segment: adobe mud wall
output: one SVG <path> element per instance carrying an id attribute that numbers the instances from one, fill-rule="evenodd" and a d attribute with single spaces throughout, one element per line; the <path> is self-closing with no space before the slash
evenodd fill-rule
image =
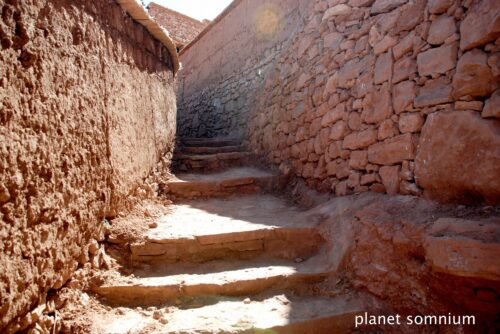
<path id="1" fill-rule="evenodd" d="M 85 0 L 31 1 L 0 0 L 0 38 L 1 42 L 0 65 L 0 266 L 0 332 L 17 316 L 25 314 L 39 304 L 44 303 L 47 293 L 62 286 L 76 267 L 93 259 L 95 265 L 99 251 L 95 242 L 89 247 L 90 240 L 103 238 L 104 218 L 119 211 L 123 199 L 149 172 L 163 154 L 172 148 L 175 132 L 175 100 L 172 58 L 167 49 L 114 2 Z M 19 323 L 10 329 L 22 328 L 23 323 Z"/>
<path id="2" fill-rule="evenodd" d="M 182 56 L 186 70 L 181 97 L 183 104 L 179 110 L 180 130 L 182 134 L 192 136 L 208 136 L 229 134 L 237 132 L 248 133 L 249 148 L 286 172 L 290 172 L 317 190 L 343 195 L 370 191 L 430 196 L 445 201 L 498 203 L 500 199 L 500 61 L 500 4 L 494 0 L 473 1 L 469 0 L 338 0 L 310 1 L 296 20 L 297 26 L 287 31 L 289 40 L 276 39 L 266 53 L 256 49 L 254 55 L 241 57 L 239 53 L 254 49 L 251 43 L 234 49 L 234 40 L 239 40 L 242 32 L 254 29 L 252 15 L 246 20 L 240 20 L 238 28 L 223 19 L 212 30 L 228 34 L 218 39 L 206 34 Z M 204 53 L 196 46 L 209 45 L 218 54 Z M 237 6 L 231 13 L 235 17 L 247 13 Z M 236 72 L 229 75 L 225 70 L 229 61 Z M 195 52 L 200 61 L 193 61 Z M 236 110 L 239 117 L 231 117 Z M 280 1 L 270 1 L 269 6 Z"/>
<path id="3" fill-rule="evenodd" d="M 272 64 L 274 57 L 280 53 L 289 38 L 297 33 L 297 29 L 301 27 L 302 16 L 307 12 L 309 1 L 289 0 L 266 1 L 262 0 L 238 0 L 233 2 L 229 11 L 223 14 L 211 24 L 206 32 L 202 32 L 203 36 L 181 51 L 180 60 L 184 65 L 179 77 L 178 100 L 178 135 L 189 137 L 209 137 L 226 136 L 245 139 L 249 112 L 253 102 L 253 94 L 257 87 L 261 85 L 268 67 Z"/>

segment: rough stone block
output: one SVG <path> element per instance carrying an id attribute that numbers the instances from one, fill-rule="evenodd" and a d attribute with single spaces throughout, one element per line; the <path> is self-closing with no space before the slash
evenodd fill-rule
<path id="1" fill-rule="evenodd" d="M 362 123 L 361 114 L 357 112 L 350 112 L 348 118 L 348 125 L 350 129 L 354 131 L 359 130 L 360 130 Z"/>
<path id="2" fill-rule="evenodd" d="M 341 44 L 344 40 L 344 38 L 342 34 L 338 32 L 332 32 L 330 33 L 324 37 L 324 46 L 335 50 L 339 49 Z"/>
<path id="3" fill-rule="evenodd" d="M 383 121 L 380 125 L 378 129 L 378 140 L 382 141 L 388 138 L 394 137 L 395 135 L 399 134 L 398 128 L 397 127 L 395 123 L 390 119 L 388 119 Z"/>
<path id="4" fill-rule="evenodd" d="M 394 59 L 398 60 L 399 59 L 404 55 L 413 49 L 415 36 L 415 32 L 410 32 L 410 33 L 400 40 L 400 42 L 396 44 L 393 48 L 393 53 Z"/>
<path id="5" fill-rule="evenodd" d="M 457 110 L 471 110 L 482 111 L 484 103 L 481 101 L 456 101 L 454 105 L 454 108 Z"/>
<path id="6" fill-rule="evenodd" d="M 361 73 L 367 71 L 372 67 L 375 60 L 373 55 L 368 55 L 360 59 L 356 58 L 348 61 L 337 73 L 338 79 L 338 87 L 345 88 L 351 88 L 354 84 L 354 79 L 358 78 Z"/>
<path id="7" fill-rule="evenodd" d="M 453 111 L 451 112 L 440 112 L 429 115 L 423 128 L 415 162 L 415 173 L 418 185 L 424 189 L 427 195 L 442 200 L 454 200 L 475 202 L 484 200 L 493 203 L 500 203 L 500 121 L 483 119 L 476 111 Z"/>
<path id="8" fill-rule="evenodd" d="M 406 0 L 376 0 L 374 4 L 372 5 L 371 9 L 371 13 L 374 14 L 379 14 L 388 12 L 406 3 L 408 1 Z"/>
<path id="9" fill-rule="evenodd" d="M 485 279 L 485 280 L 500 281 L 500 262 L 496 260 L 500 250 L 500 244 L 482 241 L 460 236 L 449 236 L 439 237 L 430 236 L 425 239 L 424 245 L 425 253 L 425 257 L 434 271 L 448 274 L 456 276 Z"/>
<path id="10" fill-rule="evenodd" d="M 487 118 L 491 117 L 500 118 L 500 89 L 496 90 L 486 102 L 482 112 L 482 117 Z"/>
<path id="11" fill-rule="evenodd" d="M 321 126 L 323 127 L 327 127 L 344 118 L 346 114 L 345 107 L 345 103 L 340 103 L 334 108 L 327 112 L 323 117 L 321 121 Z"/>
<path id="12" fill-rule="evenodd" d="M 400 8 L 400 12 L 395 14 L 399 16 L 398 17 L 396 26 L 394 30 L 397 31 L 407 31 L 413 29 L 424 20 L 424 15 L 426 8 L 427 0 L 414 0 L 412 1 L 408 1 L 405 5 Z"/>
<path id="13" fill-rule="evenodd" d="M 420 88 L 418 95 L 414 101 L 414 106 L 417 108 L 427 107 L 445 103 L 452 101 L 452 87 L 450 83 L 444 78 L 439 78 L 439 79 L 427 81 L 424 86 Z"/>
<path id="14" fill-rule="evenodd" d="M 487 63 L 487 56 L 485 52 L 478 49 L 474 49 L 464 54 L 458 62 L 456 72 L 453 78 L 453 96 L 458 99 L 463 96 L 469 95 L 475 97 L 487 96 L 491 94 L 497 85 L 493 76 L 490 68 Z"/>
<path id="15" fill-rule="evenodd" d="M 350 171 L 349 174 L 349 176 L 347 182 L 348 187 L 353 188 L 357 187 L 359 185 L 360 179 L 361 176 L 359 172 L 354 171 Z"/>
<path id="16" fill-rule="evenodd" d="M 438 45 L 444 43 L 446 39 L 453 35 L 457 31 L 455 20 L 454 18 L 446 15 L 442 15 L 434 21 L 432 23 L 430 27 L 428 36 L 427 40 L 429 44 Z"/>
<path id="17" fill-rule="evenodd" d="M 405 80 L 413 76 L 417 71 L 417 64 L 415 60 L 413 58 L 409 57 L 405 57 L 397 61 L 394 65 L 394 70 L 392 80 L 393 83 L 397 83 L 401 81 Z"/>
<path id="18" fill-rule="evenodd" d="M 370 163 L 382 165 L 391 165 L 403 162 L 405 160 L 411 160 L 415 158 L 415 150 L 416 146 L 415 139 L 411 134 L 404 134 L 373 145 L 368 148 L 368 159 Z"/>
<path id="19" fill-rule="evenodd" d="M 387 35 L 385 36 L 384 36 L 382 40 L 374 45 L 373 49 L 375 54 L 378 55 L 385 52 L 395 45 L 396 45 L 397 41 L 398 41 L 397 38 Z"/>
<path id="20" fill-rule="evenodd" d="M 393 105 L 395 113 L 397 114 L 401 113 L 409 108 L 411 108 L 416 95 L 415 89 L 415 85 L 413 81 L 405 81 L 397 84 L 393 86 Z"/>
<path id="21" fill-rule="evenodd" d="M 400 166 L 384 166 L 380 168 L 379 173 L 387 193 L 391 195 L 395 195 L 399 192 L 400 184 L 400 178 L 399 176 Z"/>
<path id="22" fill-rule="evenodd" d="M 343 139 L 346 133 L 347 129 L 347 125 L 345 121 L 339 120 L 341 121 L 336 122 L 331 128 L 330 132 L 329 139 L 334 140 L 339 140 Z"/>
<path id="23" fill-rule="evenodd" d="M 460 25 L 460 36 L 461 34 L 460 47 L 463 50 L 468 50 L 485 44 L 496 39 L 500 36 L 500 7 L 498 4 L 498 0 L 483 0 L 475 2 L 468 12 L 467 15 Z"/>
<path id="24" fill-rule="evenodd" d="M 497 81 L 498 82 L 500 82 L 500 52 L 497 52 L 490 54 L 488 58 L 488 64 L 491 69 L 493 75 Z"/>
<path id="25" fill-rule="evenodd" d="M 340 181 L 335 187 L 335 192 L 336 196 L 343 196 L 347 195 L 347 181 Z"/>
<path id="26" fill-rule="evenodd" d="M 379 174 L 372 173 L 370 174 L 366 174 L 362 175 L 360 182 L 361 185 L 367 185 L 381 181 L 379 176 L 377 175 Z"/>
<path id="27" fill-rule="evenodd" d="M 412 133 L 419 132 L 421 129 L 424 123 L 424 117 L 419 113 L 404 113 L 406 114 L 401 114 L 399 120 L 399 129 L 401 133 Z"/>
<path id="28" fill-rule="evenodd" d="M 455 0 L 429 0 L 428 3 L 428 9 L 430 13 L 435 14 L 440 14 L 446 12 L 450 6 L 451 7 L 454 4 Z"/>
<path id="29" fill-rule="evenodd" d="M 392 75 L 392 69 L 393 63 L 392 56 L 391 52 L 387 52 L 378 56 L 375 64 L 374 77 L 374 83 L 379 84 L 390 80 Z"/>
<path id="30" fill-rule="evenodd" d="M 354 7 L 364 7 L 371 6 L 374 2 L 376 0 L 349 0 L 349 6 Z"/>
<path id="31" fill-rule="evenodd" d="M 347 15 L 351 13 L 352 9 L 351 7 L 345 4 L 339 4 L 334 6 L 327 9 L 322 19 L 322 21 L 328 20 L 334 17 L 341 15 Z"/>
<path id="32" fill-rule="evenodd" d="M 365 150 L 361 151 L 352 151 L 350 155 L 349 166 L 351 168 L 359 170 L 363 170 L 366 166 L 368 163 L 368 157 L 367 152 L 368 151 Z"/>
<path id="33" fill-rule="evenodd" d="M 376 142 L 377 140 L 377 131 L 374 129 L 369 129 L 362 131 L 353 133 L 345 137 L 342 147 L 345 149 L 350 149 L 354 150 L 367 147 Z"/>
<path id="34" fill-rule="evenodd" d="M 340 159 L 338 159 L 327 164 L 326 168 L 327 170 L 327 175 L 330 176 L 335 176 L 339 179 L 341 179 L 345 178 L 349 176 L 349 166 L 347 161 Z"/>
<path id="35" fill-rule="evenodd" d="M 339 157 L 340 157 L 342 150 L 342 141 L 337 141 L 335 142 L 330 144 L 327 151 L 327 156 L 332 160 L 336 159 Z"/>
<path id="36" fill-rule="evenodd" d="M 418 71 L 420 76 L 430 76 L 445 73 L 455 68 L 457 57 L 458 45 L 455 43 L 446 45 L 436 48 L 430 49 L 418 55 L 417 58 Z"/>
<path id="37" fill-rule="evenodd" d="M 311 46 L 314 42 L 315 40 L 313 37 L 313 36 L 308 35 L 301 39 L 299 44 L 298 46 L 297 55 L 300 59 Z"/>
<path id="38" fill-rule="evenodd" d="M 388 88 L 388 85 L 384 85 L 379 92 L 373 95 L 373 108 L 368 108 L 363 111 L 361 116 L 364 122 L 369 123 L 379 123 L 391 116 L 393 111 L 391 94 Z"/>

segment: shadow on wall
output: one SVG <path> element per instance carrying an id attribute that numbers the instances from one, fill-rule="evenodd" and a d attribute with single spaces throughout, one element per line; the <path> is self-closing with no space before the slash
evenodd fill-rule
<path id="1" fill-rule="evenodd" d="M 248 138 L 249 113 L 252 107 L 256 89 L 263 84 L 266 74 L 274 61 L 275 56 L 289 43 L 289 39 L 295 35 L 296 30 L 300 29 L 303 12 L 311 3 L 297 0 L 255 1 L 237 1 L 235 6 L 218 20 L 214 20 L 213 26 L 200 35 L 196 41 L 181 52 L 181 60 L 185 67 L 179 78 L 178 131 L 181 136 L 192 137 L 208 137 L 229 136 L 244 139 Z"/>

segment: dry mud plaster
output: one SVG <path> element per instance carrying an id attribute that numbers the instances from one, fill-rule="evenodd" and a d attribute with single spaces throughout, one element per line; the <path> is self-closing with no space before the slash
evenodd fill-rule
<path id="1" fill-rule="evenodd" d="M 1 1 L 0 37 L 2 46 L 0 57 L 0 269 L 0 331 L 16 316 L 26 313 L 39 303 L 43 303 L 47 292 L 61 287 L 78 264 L 89 261 L 88 244 L 91 239 L 102 237 L 102 219 L 118 210 L 127 193 L 148 174 L 162 153 L 172 147 L 175 130 L 175 99 L 170 53 L 143 28 L 129 17 L 118 4 L 107 1 Z"/>

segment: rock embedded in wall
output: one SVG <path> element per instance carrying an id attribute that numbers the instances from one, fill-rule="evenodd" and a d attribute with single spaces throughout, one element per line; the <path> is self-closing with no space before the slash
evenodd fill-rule
<path id="1" fill-rule="evenodd" d="M 375 64 L 374 75 L 374 84 L 380 84 L 391 79 L 393 71 L 393 63 L 392 52 L 387 52 L 378 56 Z"/>
<path id="2" fill-rule="evenodd" d="M 396 25 L 394 28 L 394 32 L 408 31 L 413 29 L 423 21 L 426 11 L 427 0 L 414 0 L 408 2 L 400 8 L 401 10 L 394 16 L 398 18 Z"/>
<path id="3" fill-rule="evenodd" d="M 388 118 L 392 115 L 393 110 L 392 105 L 392 98 L 390 90 L 388 84 L 384 84 L 379 91 L 375 92 L 372 96 L 372 104 L 371 108 L 364 109 L 361 116 L 364 122 L 371 124 L 377 124 Z"/>
<path id="4" fill-rule="evenodd" d="M 452 94 L 452 86 L 450 81 L 443 77 L 426 81 L 424 85 L 420 87 L 418 94 L 414 101 L 414 106 L 417 108 L 429 107 L 441 104 L 444 104 L 453 101 Z"/>
<path id="5" fill-rule="evenodd" d="M 429 0 L 428 3 L 428 9 L 431 14 L 439 14 L 444 13 L 457 1 L 455 0 Z"/>
<path id="6" fill-rule="evenodd" d="M 419 54 L 417 58 L 418 72 L 420 76 L 434 76 L 439 74 L 443 74 L 455 68 L 457 57 L 458 45 L 454 43 L 453 44 L 445 45 L 437 48 L 433 48 Z"/>
<path id="7" fill-rule="evenodd" d="M 401 133 L 419 133 L 424 123 L 424 116 L 420 113 L 416 112 L 418 113 L 405 113 L 400 115 L 399 120 L 399 129 Z"/>
<path id="8" fill-rule="evenodd" d="M 395 195 L 399 193 L 400 187 L 400 175 L 399 177 L 400 170 L 400 166 L 384 166 L 380 168 L 379 173 L 386 192 L 391 195 Z"/>
<path id="9" fill-rule="evenodd" d="M 381 165 L 391 165 L 401 163 L 406 160 L 412 160 L 415 158 L 416 142 L 416 138 L 410 134 L 403 134 L 372 145 L 368 149 L 368 159 L 370 163 Z"/>
<path id="10" fill-rule="evenodd" d="M 412 57 L 408 56 L 398 60 L 394 64 L 394 70 L 392 74 L 392 83 L 395 84 L 404 80 L 410 79 L 414 79 L 416 77 L 417 69 L 417 63 Z"/>
<path id="11" fill-rule="evenodd" d="M 465 53 L 458 62 L 455 74 L 453 78 L 453 94 L 456 99 L 469 95 L 473 97 L 478 97 L 489 96 L 498 85 L 498 83 L 493 76 L 490 68 L 487 63 L 487 54 L 479 49 L 474 49 Z"/>
<path id="12" fill-rule="evenodd" d="M 421 37 L 416 36 L 415 32 L 411 30 L 407 35 L 400 39 L 400 41 L 393 47 L 393 51 L 394 57 L 397 60 L 409 52 L 412 51 L 416 43 L 420 38 Z"/>
<path id="13" fill-rule="evenodd" d="M 416 95 L 416 90 L 414 81 L 403 81 L 393 86 L 393 91 L 392 93 L 394 110 L 397 115 L 413 107 L 413 103 L 415 99 Z"/>
<path id="14" fill-rule="evenodd" d="M 344 138 L 342 146 L 344 149 L 348 149 L 355 150 L 368 147 L 373 144 L 377 142 L 377 131 L 374 129 L 368 129 L 363 131 L 352 133 Z"/>
<path id="15" fill-rule="evenodd" d="M 482 111 L 482 117 L 487 118 L 493 117 L 498 118 L 500 118 L 500 89 L 497 89 L 486 102 Z"/>
<path id="16" fill-rule="evenodd" d="M 387 119 L 383 121 L 379 125 L 377 138 L 380 142 L 388 138 L 392 138 L 400 133 L 398 129 L 397 123 L 396 123 L 391 119 Z"/>
<path id="17" fill-rule="evenodd" d="M 484 200 L 493 204 L 498 204 L 500 199 L 500 121 L 483 119 L 479 113 L 474 111 L 453 111 L 449 112 L 438 112 L 430 115 L 423 129 L 417 153 L 415 171 L 417 181 L 428 196 L 443 200 L 448 200 L 472 202 L 480 202 Z"/>
<path id="18" fill-rule="evenodd" d="M 432 45 L 439 45 L 445 43 L 445 41 L 455 33 L 457 29 L 455 20 L 453 17 L 446 15 L 441 15 L 435 20 L 431 24 L 429 29 L 429 33 L 427 38 L 427 42 Z"/>
<path id="19" fill-rule="evenodd" d="M 497 0 L 481 0 L 473 3 L 466 16 L 460 26 L 460 36 L 461 34 L 460 47 L 463 50 L 468 50 L 483 45 L 496 39 L 500 36 L 500 12 Z"/>
<path id="20" fill-rule="evenodd" d="M 371 9 L 371 14 L 379 14 L 383 13 L 388 12 L 406 3 L 408 1 L 404 0 L 376 0 L 372 6 Z"/>

